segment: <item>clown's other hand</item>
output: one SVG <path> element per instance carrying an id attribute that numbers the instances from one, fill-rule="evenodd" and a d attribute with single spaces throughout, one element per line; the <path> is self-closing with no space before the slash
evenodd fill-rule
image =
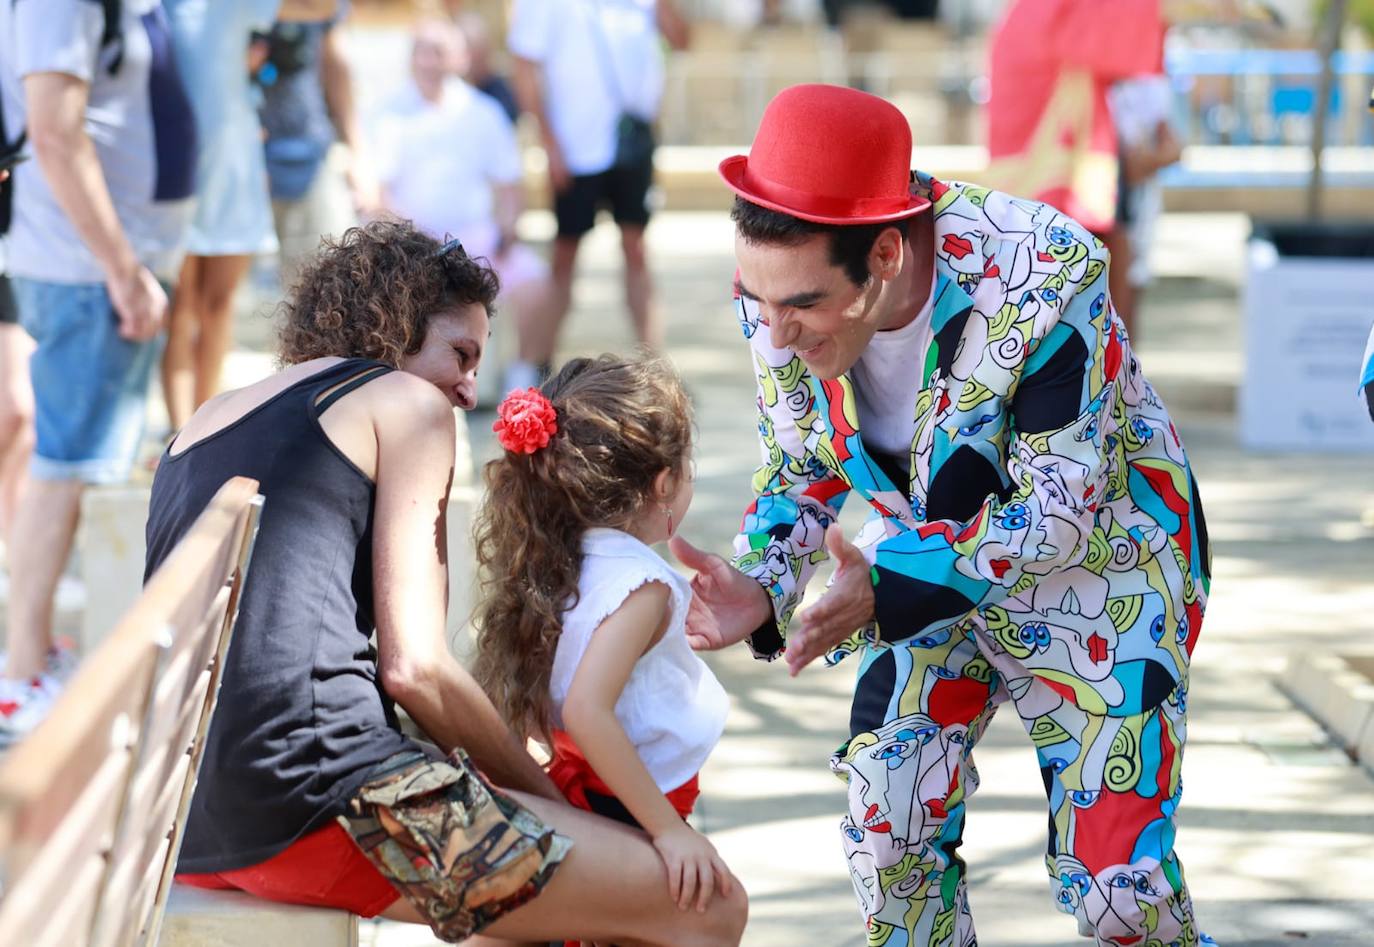
<path id="1" fill-rule="evenodd" d="M 757 582 L 735 569 L 722 557 L 698 549 L 678 534 L 668 541 L 670 549 L 682 564 L 697 572 L 691 582 L 693 594 L 687 619 L 687 638 L 692 647 L 699 650 L 715 650 L 743 641 L 773 614 L 769 596 Z"/>
<path id="2" fill-rule="evenodd" d="M 874 618 L 874 596 L 870 565 L 860 550 L 845 539 L 839 525 L 831 525 L 825 535 L 826 548 L 837 564 L 834 580 L 816 604 L 800 613 L 787 636 L 786 659 L 790 675 L 794 676 L 811 661 L 823 655 Z"/>

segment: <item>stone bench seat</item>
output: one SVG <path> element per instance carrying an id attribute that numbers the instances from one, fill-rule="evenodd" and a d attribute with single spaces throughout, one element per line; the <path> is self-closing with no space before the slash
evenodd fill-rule
<path id="1" fill-rule="evenodd" d="M 238 891 L 209 890 L 178 884 L 172 887 L 162 926 L 160 947 L 303 947 L 356 947 L 359 943 L 358 917 L 343 911 L 266 901 Z"/>

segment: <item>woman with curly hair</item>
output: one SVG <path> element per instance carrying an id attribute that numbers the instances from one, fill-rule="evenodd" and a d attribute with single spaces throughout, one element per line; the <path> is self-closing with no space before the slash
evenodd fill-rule
<path id="1" fill-rule="evenodd" d="M 399 222 L 377 222 L 350 230 L 305 267 L 284 308 L 277 375 L 206 402 L 168 448 L 154 481 L 147 531 L 149 573 L 163 561 L 219 487 L 235 475 L 257 479 L 266 502 L 178 865 L 182 882 L 426 924 L 444 941 L 457 942 L 480 932 L 506 940 L 594 939 L 623 944 L 737 944 L 745 913 L 742 894 L 725 911 L 679 912 L 668 896 L 658 857 L 643 835 L 569 807 L 479 687 L 451 655 L 445 637 L 447 573 L 445 515 L 455 444 L 454 407 L 470 409 L 498 282 L 488 266 Z M 438 750 L 401 733 L 393 701 L 426 733 Z"/>

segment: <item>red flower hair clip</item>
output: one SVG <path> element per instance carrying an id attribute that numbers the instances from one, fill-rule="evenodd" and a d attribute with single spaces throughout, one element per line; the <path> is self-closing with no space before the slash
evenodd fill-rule
<path id="1" fill-rule="evenodd" d="M 531 454 L 547 446 L 558 430 L 556 410 L 550 401 L 535 387 L 512 391 L 503 399 L 498 408 L 498 418 L 493 425 L 493 430 L 503 448 L 514 453 Z"/>

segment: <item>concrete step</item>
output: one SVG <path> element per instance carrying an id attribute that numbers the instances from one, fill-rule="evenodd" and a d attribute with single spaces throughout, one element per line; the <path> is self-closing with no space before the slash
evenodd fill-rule
<path id="1" fill-rule="evenodd" d="M 1285 674 L 1278 679 L 1280 689 L 1322 725 L 1346 753 L 1374 773 L 1374 653 L 1308 653 L 1293 656 Z"/>

